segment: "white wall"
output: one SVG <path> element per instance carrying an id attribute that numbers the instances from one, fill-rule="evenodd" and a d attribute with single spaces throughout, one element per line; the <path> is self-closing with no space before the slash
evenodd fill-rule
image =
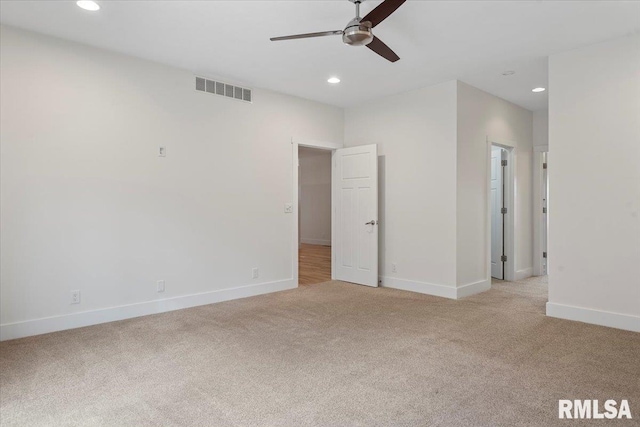
<path id="1" fill-rule="evenodd" d="M 299 155 L 301 197 L 299 202 L 300 208 L 300 237 L 302 243 L 331 246 L 331 150 L 321 150 L 299 147 Z"/>
<path id="2" fill-rule="evenodd" d="M 532 243 L 533 235 L 532 212 L 532 115 L 530 111 L 459 81 L 457 87 L 457 220 L 457 283 L 459 287 L 486 281 L 490 276 L 488 261 L 488 241 L 490 237 L 487 228 L 489 211 L 488 206 L 489 200 L 487 191 L 489 173 L 487 139 L 494 142 L 500 142 L 515 147 L 515 195 L 515 266 L 516 280 L 532 275 Z"/>
<path id="3" fill-rule="evenodd" d="M 347 109 L 345 115 L 345 146 L 373 143 L 379 144 L 380 162 L 380 236 L 380 262 L 383 285 L 453 298 L 458 298 L 488 289 L 490 285 L 487 257 L 490 234 L 488 227 L 488 153 L 487 138 L 512 144 L 516 149 L 516 267 L 519 277 L 530 276 L 532 271 L 532 112 L 461 82 L 453 81 L 374 101 L 364 106 Z M 397 272 L 391 271 L 395 263 Z"/>
<path id="4" fill-rule="evenodd" d="M 1 32 L 1 253 L 1 308 L 2 338 L 38 333 L 296 286 L 292 279 L 292 251 L 293 215 L 285 215 L 283 204 L 292 200 L 291 136 L 339 142 L 343 139 L 343 111 L 338 108 L 258 89 L 254 90 L 252 105 L 195 91 L 193 73 L 3 26 Z M 70 291 L 82 290 L 82 304 L 70 305 Z M 166 293 L 156 293 L 156 280 L 166 280 Z M 156 157 L 159 145 L 167 146 L 167 158 Z M 267 285 L 219 293 L 215 291 L 259 284 Z M 259 279 L 252 279 L 252 267 L 260 268 Z"/>
<path id="5" fill-rule="evenodd" d="M 548 109 L 533 111 L 533 146 L 538 147 L 548 146 Z"/>
<path id="6" fill-rule="evenodd" d="M 345 146 L 378 143 L 379 156 L 380 222 L 380 272 L 384 285 L 449 297 L 455 297 L 456 275 L 456 218 L 455 214 L 456 204 L 456 81 L 445 83 L 369 102 L 365 105 L 345 110 Z M 397 272 L 392 271 L 392 263 L 397 264 Z"/>
<path id="7" fill-rule="evenodd" d="M 552 56 L 549 61 L 549 146 L 552 157 L 549 170 L 550 188 L 550 219 L 549 242 L 550 266 L 548 315 L 640 331 L 640 161 L 640 36 L 636 35 Z"/>

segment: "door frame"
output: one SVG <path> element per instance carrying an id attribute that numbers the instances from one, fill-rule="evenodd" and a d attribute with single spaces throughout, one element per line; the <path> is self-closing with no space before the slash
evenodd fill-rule
<path id="1" fill-rule="evenodd" d="M 543 204 L 544 185 L 543 166 L 543 152 L 548 154 L 549 150 L 548 144 L 541 146 L 533 146 L 533 153 L 533 227 L 534 231 L 533 240 L 533 276 L 540 276 L 544 274 L 543 267 L 543 259 L 542 252 L 544 236 L 543 238 L 544 229 L 543 224 L 544 217 L 542 212 Z"/>
<path id="2" fill-rule="evenodd" d="M 507 165 L 503 179 L 503 198 L 504 204 L 507 208 L 507 213 L 504 219 L 504 231 L 503 235 L 504 247 L 504 253 L 507 257 L 507 261 L 504 264 L 503 276 L 505 281 L 515 281 L 515 262 L 516 258 L 515 241 L 515 196 L 516 144 L 509 141 L 499 140 L 491 137 L 487 137 L 487 151 L 486 164 L 487 168 L 486 187 L 487 216 L 485 233 L 486 239 L 486 258 L 487 280 L 491 281 L 491 242 L 492 238 L 491 233 L 491 153 L 492 145 L 506 150 Z"/>
<path id="3" fill-rule="evenodd" d="M 292 254 L 292 277 L 297 288 L 299 285 L 299 197 L 298 191 L 299 183 L 299 177 L 298 173 L 299 167 L 299 146 L 329 151 L 333 154 L 338 149 L 344 148 L 344 144 L 331 142 L 297 138 L 291 138 L 292 152 L 292 207 L 293 211 Z M 335 209 L 332 208 L 331 212 L 332 220 L 331 228 L 332 244 L 335 239 L 334 232 L 335 234 Z M 335 275 L 334 272 L 333 251 L 332 249 L 331 262 L 331 278 L 334 279 Z M 334 177 L 332 172 L 331 180 L 332 186 L 332 193 L 333 195 Z M 333 155 L 331 160 L 333 163 Z"/>
<path id="4" fill-rule="evenodd" d="M 491 190 L 489 202 L 491 205 L 490 211 L 491 217 L 491 250 L 490 259 L 491 257 L 490 273 L 491 277 L 501 280 L 505 280 L 505 263 L 499 259 L 501 255 L 505 255 L 505 238 L 506 216 L 502 213 L 502 209 L 506 207 L 506 197 L 504 197 L 506 176 L 504 176 L 506 171 L 505 166 L 502 165 L 502 161 L 507 160 L 506 152 L 502 147 L 498 147 L 492 144 L 491 147 L 491 159 L 490 174 Z M 497 174 L 500 176 L 496 178 L 500 184 L 497 189 L 499 196 L 499 206 L 496 212 L 492 194 L 494 187 L 494 168 L 493 161 L 496 154 L 499 162 Z M 493 275 L 493 270 L 494 252 L 496 243 L 499 243 L 499 255 L 496 263 L 500 271 L 499 277 Z M 494 219 L 499 218 L 500 228 L 499 233 L 495 233 L 494 226 Z M 499 242 L 494 241 L 494 238 L 499 236 L 500 240 Z"/>

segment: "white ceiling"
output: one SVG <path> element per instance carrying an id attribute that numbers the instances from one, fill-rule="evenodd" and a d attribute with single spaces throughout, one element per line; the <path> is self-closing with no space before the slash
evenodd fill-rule
<path id="1" fill-rule="evenodd" d="M 640 2 L 592 1 L 409 1 L 375 29 L 375 34 L 397 52 L 402 59 L 393 65 L 365 48 L 344 46 L 339 36 L 271 43 L 268 37 L 307 32 L 342 29 L 354 15 L 354 5 L 345 0 L 269 1 L 98 1 L 102 7 L 99 12 L 87 12 L 77 7 L 74 1 L 1 1 L 0 22 L 187 69 L 202 75 L 227 79 L 233 83 L 269 89 L 340 106 L 352 106 L 375 98 L 453 79 L 459 79 L 531 110 L 547 108 L 547 93 L 535 94 L 530 91 L 535 86 L 547 86 L 547 55 L 640 31 Z M 340 76 L 342 83 L 333 87 L 325 82 L 332 75 Z M 365 1 L 362 16 L 377 5 L 380 1 Z M 517 73 L 506 78 L 500 74 L 507 69 Z"/>

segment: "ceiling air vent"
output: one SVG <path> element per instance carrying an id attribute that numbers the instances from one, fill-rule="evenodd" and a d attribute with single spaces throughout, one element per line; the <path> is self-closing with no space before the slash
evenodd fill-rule
<path id="1" fill-rule="evenodd" d="M 207 79 L 200 77 L 195 77 L 196 91 L 204 92 L 248 102 L 252 103 L 252 89 L 244 88 L 217 81 Z"/>

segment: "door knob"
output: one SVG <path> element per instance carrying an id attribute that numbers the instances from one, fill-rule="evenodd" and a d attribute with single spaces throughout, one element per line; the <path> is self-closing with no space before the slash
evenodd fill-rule
<path id="1" fill-rule="evenodd" d="M 378 222 L 374 220 L 370 220 L 372 221 L 365 223 L 365 225 L 376 225 L 377 223 Z"/>

